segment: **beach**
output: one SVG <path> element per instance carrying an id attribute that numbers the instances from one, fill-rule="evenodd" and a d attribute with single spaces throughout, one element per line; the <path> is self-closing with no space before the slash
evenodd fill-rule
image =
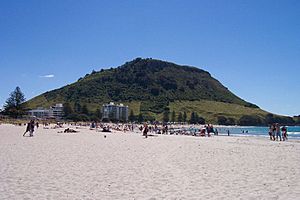
<path id="1" fill-rule="evenodd" d="M 267 138 L 251 137 L 231 137 L 225 136 L 197 137 L 177 135 L 157 135 L 151 136 L 146 139 L 137 133 L 123 132 L 102 133 L 85 127 L 78 129 L 79 133 L 58 133 L 61 129 L 37 129 L 33 137 L 21 137 L 26 127 L 2 124 L 0 128 L 0 199 L 141 199 L 280 199 L 300 199 L 300 143 L 296 140 L 290 140 L 286 142 L 271 141 Z"/>

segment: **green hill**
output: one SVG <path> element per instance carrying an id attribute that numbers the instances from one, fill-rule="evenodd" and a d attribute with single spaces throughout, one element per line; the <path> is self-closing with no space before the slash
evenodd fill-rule
<path id="1" fill-rule="evenodd" d="M 187 112 L 188 117 L 193 110 L 206 119 L 207 122 L 216 123 L 220 117 L 230 118 L 236 122 L 244 115 L 252 115 L 264 120 L 268 113 L 262 110 L 257 106 L 242 99 L 232 93 L 217 80 L 212 77 L 208 72 L 195 67 L 183 66 L 168 62 L 152 59 L 144 59 L 138 58 L 118 67 L 91 73 L 80 79 L 76 82 L 61 88 L 44 93 L 30 100 L 25 104 L 27 108 L 34 108 L 40 106 L 46 107 L 58 103 L 68 103 L 76 110 L 76 105 L 86 105 L 90 112 L 94 112 L 101 107 L 102 103 L 107 103 L 111 101 L 123 103 L 129 106 L 135 115 L 141 113 L 145 116 L 154 118 L 161 121 L 164 110 L 168 109 L 172 112 L 174 110 L 177 116 L 179 112 Z"/>

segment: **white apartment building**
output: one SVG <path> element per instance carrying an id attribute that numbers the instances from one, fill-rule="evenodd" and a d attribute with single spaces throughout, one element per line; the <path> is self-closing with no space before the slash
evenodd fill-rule
<path id="1" fill-rule="evenodd" d="M 102 107 L 102 118 L 104 119 L 115 120 L 128 121 L 129 110 L 128 106 L 124 106 L 123 104 L 118 104 L 120 105 L 115 104 L 112 102 L 108 103 L 110 104 L 104 104 Z"/>

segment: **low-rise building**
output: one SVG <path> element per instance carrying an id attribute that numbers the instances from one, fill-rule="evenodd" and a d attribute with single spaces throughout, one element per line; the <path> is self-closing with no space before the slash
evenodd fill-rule
<path id="1" fill-rule="evenodd" d="M 102 119 L 114 120 L 123 121 L 128 121 L 128 117 L 129 111 L 128 106 L 124 106 L 123 104 L 118 104 L 120 105 L 115 104 L 112 102 L 108 103 L 110 104 L 104 104 L 102 107 Z"/>
<path id="2" fill-rule="evenodd" d="M 30 110 L 27 112 L 29 116 L 34 117 L 45 119 L 45 118 L 49 118 L 50 114 L 49 109 L 45 109 L 41 107 L 38 107 L 38 108 L 31 110 Z"/>
<path id="3" fill-rule="evenodd" d="M 55 106 L 51 106 L 49 109 L 45 109 L 41 107 L 35 108 L 37 109 L 30 110 L 28 111 L 28 115 L 32 117 L 35 117 L 43 119 L 52 118 L 56 118 L 54 119 L 60 120 L 63 116 L 63 104 L 56 104 Z"/>

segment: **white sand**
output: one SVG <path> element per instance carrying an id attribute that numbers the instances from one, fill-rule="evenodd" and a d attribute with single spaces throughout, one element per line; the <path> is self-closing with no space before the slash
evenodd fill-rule
<path id="1" fill-rule="evenodd" d="M 187 136 L 159 136 L 146 139 L 137 134 L 120 133 L 108 134 L 106 139 L 102 133 L 83 129 L 79 133 L 71 134 L 57 133 L 58 129 L 52 130 L 38 129 L 34 137 L 21 137 L 25 127 L 18 127 L 10 125 L 0 125 L 0 199 L 113 199 L 284 199 L 300 199 L 300 143 L 296 141 L 282 142 L 273 142 L 266 139 L 218 136 L 220 137 L 203 138 Z"/>

